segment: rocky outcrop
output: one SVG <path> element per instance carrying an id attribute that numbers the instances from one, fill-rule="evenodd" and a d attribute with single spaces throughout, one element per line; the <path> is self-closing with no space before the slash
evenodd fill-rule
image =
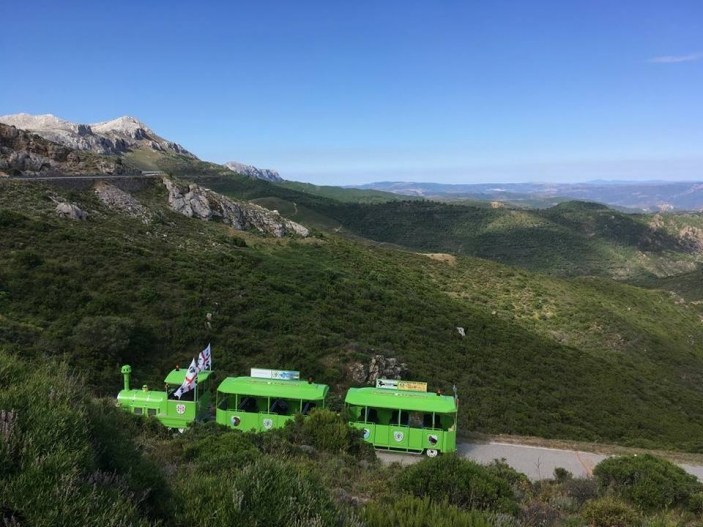
<path id="1" fill-rule="evenodd" d="M 146 224 L 150 223 L 152 218 L 151 212 L 141 204 L 130 194 L 106 182 L 102 181 L 96 184 L 93 191 L 103 204 L 112 209 L 140 219 Z"/>
<path id="2" fill-rule="evenodd" d="M 93 175 L 98 174 L 118 175 L 128 173 L 129 169 L 123 165 L 122 160 L 116 157 L 101 156 L 85 152 L 80 152 L 48 140 L 40 136 L 15 127 L 0 123 L 0 172 L 13 176 L 47 176 L 89 174 Z"/>
<path id="3" fill-rule="evenodd" d="M 250 203 L 236 202 L 212 191 L 195 184 L 183 185 L 178 184 L 168 178 L 163 178 L 163 182 L 169 192 L 168 201 L 170 207 L 175 211 L 186 216 L 196 218 L 207 221 L 212 220 L 221 222 L 230 225 L 238 230 L 255 230 L 278 237 L 289 235 L 295 235 L 305 237 L 309 235 L 308 229 L 301 225 L 284 218 L 278 213 Z"/>
<path id="4" fill-rule="evenodd" d="M 65 202 L 59 202 L 56 207 L 55 211 L 59 216 L 75 220 L 87 220 L 88 214 L 84 211 L 74 204 L 69 203 Z"/>
<path id="5" fill-rule="evenodd" d="M 232 161 L 224 164 L 224 166 L 235 172 L 252 178 L 265 180 L 271 182 L 281 182 L 283 180 L 277 171 L 266 169 L 262 169 L 249 165 L 242 164 L 237 162 Z"/>
<path id="6" fill-rule="evenodd" d="M 703 229 L 688 225 L 679 230 L 678 235 L 680 241 L 683 248 L 691 252 L 698 253 L 703 252 Z"/>
<path id="7" fill-rule="evenodd" d="M 132 117 L 126 116 L 113 120 L 92 124 L 79 124 L 64 120 L 50 114 L 40 115 L 19 114 L 0 116 L 0 123 L 14 126 L 21 129 L 30 131 L 48 140 L 75 150 L 86 151 L 106 155 L 119 155 L 134 149 L 148 149 L 166 153 L 172 153 L 182 155 L 194 159 L 198 158 L 181 146 L 158 136 L 144 124 Z"/>
<path id="8" fill-rule="evenodd" d="M 375 385 L 378 379 L 402 379 L 403 374 L 407 371 L 407 367 L 405 363 L 401 363 L 397 358 L 388 358 L 380 354 L 373 355 L 368 363 L 358 362 L 352 362 L 347 367 L 347 371 L 348 375 L 355 384 L 362 384 Z"/>

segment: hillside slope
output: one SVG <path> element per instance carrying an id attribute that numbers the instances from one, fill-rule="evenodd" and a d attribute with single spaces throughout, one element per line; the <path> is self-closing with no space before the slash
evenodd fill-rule
<path id="1" fill-rule="evenodd" d="M 626 214 L 598 204 L 583 202 L 568 202 L 541 210 L 421 201 L 376 200 L 377 196 L 365 198 L 338 197 L 332 192 L 309 192 L 306 185 L 276 185 L 261 181 L 246 181 L 241 178 L 206 177 L 207 185 L 228 195 L 275 204 L 294 220 L 311 222 L 322 228 L 333 228 L 339 232 L 418 250 L 475 256 L 556 276 L 575 276 L 592 275 L 627 280 L 672 276 L 693 271 L 703 259 L 703 214 Z"/>
<path id="2" fill-rule="evenodd" d="M 325 233 L 306 240 L 277 239 L 233 231 L 225 225 L 193 219 L 172 212 L 165 204 L 165 188 L 156 184 L 133 195 L 153 214 L 150 224 L 106 206 L 92 191 L 78 192 L 16 182 L 2 182 L 0 208 L 0 346 L 30 361 L 49 356 L 64 356 L 85 375 L 97 393 L 112 394 L 119 388 L 119 364 L 131 362 L 136 384 L 159 384 L 163 373 L 175 363 L 185 364 L 200 345 L 212 341 L 216 367 L 221 374 L 239 374 L 256 365 L 298 369 L 342 390 L 349 383 L 347 365 L 380 352 L 408 363 L 408 376 L 429 381 L 432 388 L 450 389 L 455 382 L 462 398 L 461 429 L 697 449 L 703 428 L 703 333 L 695 306 L 678 302 L 666 293 L 652 292 L 603 280 L 559 280 L 468 257 L 441 261 L 402 251 L 374 247 Z M 73 201 L 90 213 L 86 222 L 56 217 L 50 197 Z M 465 328 L 466 338 L 459 336 L 456 326 Z"/>

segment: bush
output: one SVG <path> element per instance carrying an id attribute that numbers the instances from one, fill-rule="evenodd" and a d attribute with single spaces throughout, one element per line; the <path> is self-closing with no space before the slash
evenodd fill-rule
<path id="1" fill-rule="evenodd" d="M 587 501 L 594 499 L 598 496 L 598 484 L 596 480 L 591 478 L 574 478 L 566 481 L 561 484 L 562 491 L 569 497 L 574 499 L 579 505 L 583 505 Z"/>
<path id="2" fill-rule="evenodd" d="M 604 460 L 594 469 L 594 474 L 602 487 L 610 489 L 617 494 L 643 510 L 660 509 L 687 505 L 692 495 L 703 490 L 703 487 L 694 476 L 690 475 L 682 469 L 671 462 L 648 455 L 639 455 L 615 457 Z"/>
<path id="3" fill-rule="evenodd" d="M 240 527 L 268 526 L 311 525 L 318 527 L 335 526 L 339 514 L 327 490 L 315 475 L 304 471 L 285 461 L 268 457 L 262 457 L 235 472 L 224 472 L 218 476 L 198 475 L 185 471 L 179 475 L 178 484 L 180 496 L 177 501 L 180 508 L 178 515 L 183 525 L 200 525 L 212 527 L 236 525 Z"/>
<path id="4" fill-rule="evenodd" d="M 399 478 L 399 485 L 401 489 L 418 497 L 427 497 L 436 502 L 447 502 L 453 505 L 468 509 L 478 509 L 514 513 L 518 512 L 514 494 L 508 481 L 496 475 L 489 469 L 471 461 L 461 458 L 454 454 L 450 454 L 422 461 L 406 469 Z"/>
<path id="5" fill-rule="evenodd" d="M 539 501 L 532 501 L 521 508 L 520 515 L 521 525 L 528 527 L 550 527 L 558 523 L 561 517 L 560 512 L 550 504 Z"/>
<path id="6" fill-rule="evenodd" d="M 405 496 L 395 501 L 382 503 L 374 502 L 368 504 L 363 512 L 367 527 L 418 527 L 422 526 L 443 527 L 488 527 L 492 525 L 487 516 L 477 511 L 463 511 L 447 503 L 436 503 L 427 498 L 420 498 Z"/>
<path id="7" fill-rule="evenodd" d="M 178 439 L 183 443 L 183 452 L 185 460 L 193 462 L 199 471 L 205 473 L 216 473 L 224 471 L 231 471 L 233 467 L 240 467 L 251 463 L 261 455 L 259 451 L 253 443 L 251 435 L 243 433 L 237 430 L 230 430 L 215 423 L 210 423 L 203 425 L 196 424 L 186 436 Z"/>
<path id="8" fill-rule="evenodd" d="M 0 396 L 0 410 L 11 411 L 13 416 L 7 437 L 0 436 L 0 494 L 3 506 L 9 511 L 8 517 L 23 518 L 27 524 L 36 527 L 107 525 L 148 525 L 145 514 L 166 519 L 165 512 L 157 507 L 152 497 L 156 485 L 166 487 L 158 468 L 143 459 L 131 436 L 121 430 L 118 409 L 91 402 L 82 385 L 65 364 L 46 363 L 38 366 L 30 366 L 0 351 L 0 377 L 4 381 Z M 168 498 L 168 493 L 163 491 L 162 497 Z"/>
<path id="9" fill-rule="evenodd" d="M 325 409 L 316 409 L 307 416 L 297 415 L 294 421 L 288 423 L 285 429 L 286 437 L 293 443 L 299 445 L 309 445 L 318 450 L 334 453 L 346 453 L 369 459 L 374 457 L 373 447 L 363 440 L 361 431 L 351 427 L 345 420 L 333 412 Z"/>
<path id="10" fill-rule="evenodd" d="M 639 515 L 629 505 L 613 497 L 607 497 L 588 502 L 582 509 L 582 516 L 589 526 L 596 527 L 627 527 L 637 525 L 639 521 Z"/>

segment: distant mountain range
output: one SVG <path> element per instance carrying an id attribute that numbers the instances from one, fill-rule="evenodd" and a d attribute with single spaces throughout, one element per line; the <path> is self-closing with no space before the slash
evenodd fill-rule
<path id="1" fill-rule="evenodd" d="M 430 199 L 445 200 L 475 200 L 496 202 L 534 207 L 550 207 L 564 201 L 577 200 L 597 202 L 623 209 L 642 211 L 703 211 L 703 182 L 631 181 L 593 181 L 582 183 L 560 183 L 452 184 L 401 182 L 379 182 L 353 187 L 355 188 L 379 190 L 407 196 L 420 196 Z"/>

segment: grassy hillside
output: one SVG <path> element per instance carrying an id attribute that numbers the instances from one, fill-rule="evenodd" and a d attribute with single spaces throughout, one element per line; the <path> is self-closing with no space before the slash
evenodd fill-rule
<path id="1" fill-rule="evenodd" d="M 278 186 L 332 199 L 341 202 L 364 203 L 383 203 L 391 201 L 399 201 L 413 199 L 406 196 L 400 196 L 394 193 L 367 189 L 346 188 L 335 186 L 321 186 L 305 183 L 290 181 L 285 181 L 276 185 Z"/>
<path id="2" fill-rule="evenodd" d="M 583 202 L 567 202 L 542 210 L 422 201 L 395 201 L 375 204 L 345 202 L 301 191 L 306 187 L 290 188 L 240 177 L 209 177 L 202 180 L 210 187 L 231 196 L 255 200 L 286 212 L 292 219 L 318 227 L 419 250 L 475 256 L 531 270 L 558 276 L 578 276 L 589 275 L 628 280 L 639 280 L 676 275 L 694 270 L 703 257 L 703 215 L 699 214 L 626 214 L 601 205 Z"/>
<path id="3" fill-rule="evenodd" d="M 164 372 L 177 362 L 183 364 L 208 340 L 213 344 L 216 369 L 225 374 L 240 374 L 253 365 L 297 369 L 341 388 L 347 382 L 345 364 L 379 351 L 407 362 L 411 377 L 428 380 L 432 388 L 448 390 L 456 382 L 462 398 L 461 429 L 697 449 L 703 428 L 703 336 L 697 311 L 687 304 L 677 303 L 669 294 L 648 291 L 603 280 L 558 280 L 471 258 L 441 261 L 412 253 L 373 247 L 326 233 L 307 239 L 270 239 L 177 215 L 165 207 L 165 190 L 158 184 L 136 195 L 156 213 L 150 225 L 105 208 L 91 192 L 72 193 L 48 187 L 4 182 L 0 198 L 0 347 L 30 361 L 62 356 L 83 372 L 95 393 L 114 394 L 120 386 L 119 364 L 131 362 L 136 383 L 159 384 Z M 73 200 L 90 213 L 88 222 L 76 222 L 55 217 L 50 196 Z M 460 338 L 456 326 L 465 327 L 467 336 Z"/>
<path id="4" fill-rule="evenodd" d="M 452 253 L 476 256 L 532 270 L 560 276 L 592 275 L 628 279 L 645 276 L 664 276 L 692 270 L 701 256 L 700 250 L 692 248 L 687 242 L 662 226 L 652 223 L 652 216 L 624 214 L 600 205 L 577 202 L 564 203 L 546 210 L 525 210 L 454 205 L 434 202 L 400 202 L 381 205 L 347 205 L 327 212 L 347 229 L 357 235 L 427 251 Z"/>

